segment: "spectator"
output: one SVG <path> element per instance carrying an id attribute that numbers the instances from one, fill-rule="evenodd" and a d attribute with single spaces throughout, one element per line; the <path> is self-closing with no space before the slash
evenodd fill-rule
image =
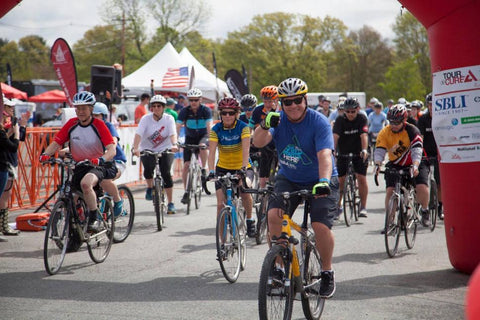
<path id="1" fill-rule="evenodd" d="M 176 104 L 174 99 L 170 98 L 167 98 L 166 100 L 166 104 L 165 113 L 169 114 L 174 118 L 175 122 L 176 122 L 178 118 L 178 114 L 174 109 L 175 104 Z"/>
<path id="2" fill-rule="evenodd" d="M 185 96 L 183 95 L 179 95 L 178 97 L 178 101 L 174 108 L 177 113 L 179 113 L 183 108 L 187 106 L 187 102 Z"/>
<path id="3" fill-rule="evenodd" d="M 147 93 L 143 93 L 140 98 L 141 99 L 140 104 L 136 107 L 135 112 L 135 116 L 134 114 L 135 119 L 135 123 L 138 124 L 140 120 L 147 112 L 146 106 L 149 104 L 150 99 L 150 95 Z"/>

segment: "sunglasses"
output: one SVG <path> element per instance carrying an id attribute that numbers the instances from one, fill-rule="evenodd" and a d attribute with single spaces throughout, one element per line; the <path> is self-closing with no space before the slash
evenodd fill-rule
<path id="1" fill-rule="evenodd" d="M 286 99 L 282 100 L 282 104 L 286 106 L 290 106 L 294 103 L 298 105 L 301 104 L 304 98 L 304 96 L 301 96 L 296 98 L 287 100 Z"/>
<path id="2" fill-rule="evenodd" d="M 399 125 L 403 123 L 403 121 L 390 121 L 390 124 L 395 125 Z"/>
<path id="3" fill-rule="evenodd" d="M 197 102 L 200 100 L 198 99 L 189 99 L 190 102 Z"/>
<path id="4" fill-rule="evenodd" d="M 223 116 L 230 115 L 228 116 L 232 116 L 236 115 L 237 112 L 235 111 L 222 111 L 220 114 Z"/>
<path id="5" fill-rule="evenodd" d="M 345 110 L 344 112 L 348 114 L 352 114 L 356 113 L 356 110 Z"/>
<path id="6" fill-rule="evenodd" d="M 165 104 L 153 104 L 149 107 L 153 108 L 158 107 L 156 108 L 161 108 L 165 107 Z"/>

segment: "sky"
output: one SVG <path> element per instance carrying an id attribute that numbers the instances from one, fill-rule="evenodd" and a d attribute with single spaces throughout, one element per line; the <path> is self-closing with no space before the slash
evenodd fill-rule
<path id="1" fill-rule="evenodd" d="M 394 36 L 392 25 L 396 17 L 401 12 L 401 4 L 396 0 L 331 0 L 327 1 L 315 0 L 239 0 L 235 1 L 227 0 L 205 0 L 210 7 L 211 16 L 207 25 L 200 31 L 203 36 L 210 39 L 226 38 L 229 32 L 236 31 L 249 24 L 255 15 L 281 11 L 291 13 L 307 14 L 313 17 L 323 18 L 327 15 L 338 18 L 344 22 L 350 30 L 358 30 L 364 25 L 369 25 L 379 32 L 383 37 L 391 40 Z M 0 38 L 17 41 L 24 36 L 35 34 L 44 38 L 48 45 L 52 45 L 56 38 L 62 37 L 71 45 L 82 38 L 85 32 L 96 25 L 103 25 L 100 12 L 104 0 L 79 0 L 75 1 L 63 0 L 24 0 L 0 20 Z"/>

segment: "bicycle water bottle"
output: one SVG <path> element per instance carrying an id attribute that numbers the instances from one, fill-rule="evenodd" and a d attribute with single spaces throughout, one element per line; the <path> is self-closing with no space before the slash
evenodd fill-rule
<path id="1" fill-rule="evenodd" d="M 80 203 L 77 203 L 76 206 L 76 211 L 80 222 L 84 223 L 86 219 L 85 214 L 83 207 Z"/>

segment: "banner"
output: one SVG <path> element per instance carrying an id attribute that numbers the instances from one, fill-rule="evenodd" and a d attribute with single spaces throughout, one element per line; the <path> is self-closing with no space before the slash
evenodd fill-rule
<path id="1" fill-rule="evenodd" d="M 4 96 L 2 91 L 1 84 L 0 87 L 0 123 L 3 123 L 3 113 L 4 109 L 3 96 Z"/>
<path id="2" fill-rule="evenodd" d="M 10 86 L 12 86 L 12 73 L 11 68 L 9 63 L 6 64 L 7 76 L 7 81 L 6 83 Z"/>
<path id="3" fill-rule="evenodd" d="M 239 101 L 240 101 L 241 97 L 246 94 L 249 93 L 248 89 L 245 85 L 244 80 L 242 74 L 238 71 L 234 69 L 230 69 L 225 75 L 225 80 L 231 94 Z"/>
<path id="4" fill-rule="evenodd" d="M 67 99 L 67 103 L 73 108 L 73 96 L 77 93 L 78 89 L 77 82 L 77 77 L 74 58 L 70 48 L 67 42 L 63 38 L 58 38 L 54 43 L 51 49 L 51 55 L 50 57 L 56 74 Z"/>
<path id="5" fill-rule="evenodd" d="M 480 66 L 476 66 L 465 67 L 440 71 L 433 74 L 433 89 L 432 110 L 433 114 L 432 121 L 432 128 L 440 153 L 442 163 L 450 163 L 473 162 L 480 161 Z"/>
<path id="6" fill-rule="evenodd" d="M 242 63 L 242 72 L 243 76 L 244 84 L 247 89 L 247 93 L 251 93 L 250 92 L 248 81 L 248 74 L 246 70 L 246 69 Z"/>

